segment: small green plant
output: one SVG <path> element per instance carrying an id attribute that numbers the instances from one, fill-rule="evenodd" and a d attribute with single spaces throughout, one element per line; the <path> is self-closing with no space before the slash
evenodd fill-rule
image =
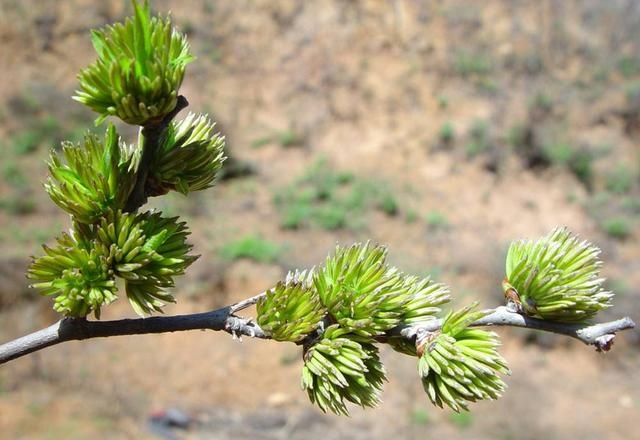
<path id="1" fill-rule="evenodd" d="M 437 96 L 438 107 L 441 109 L 446 109 L 449 105 L 449 98 L 445 95 L 442 94 Z"/>
<path id="2" fill-rule="evenodd" d="M 233 260 L 245 258 L 262 263 L 272 263 L 278 260 L 283 250 L 282 246 L 255 235 L 248 235 L 236 240 L 229 242 L 223 246 L 220 252 L 221 256 L 228 260 Z"/>
<path id="3" fill-rule="evenodd" d="M 464 429 L 470 427 L 473 423 L 473 417 L 471 413 L 465 412 L 458 413 L 452 413 L 449 415 L 449 419 L 453 424 L 459 428 Z"/>
<path id="4" fill-rule="evenodd" d="M 23 195 L 25 194 L 16 193 L 8 196 L 0 196 L 0 209 L 5 211 L 11 215 L 26 215 L 35 212 L 37 206 L 35 201 L 32 197 Z"/>
<path id="5" fill-rule="evenodd" d="M 625 93 L 626 99 L 628 103 L 636 103 L 640 97 L 640 82 L 633 82 L 625 86 Z"/>
<path id="6" fill-rule="evenodd" d="M 482 120 L 478 120 L 471 127 L 468 134 L 468 140 L 466 146 L 466 153 L 469 158 L 473 158 L 486 151 L 491 147 L 491 142 L 489 135 L 488 125 L 486 121 Z"/>
<path id="7" fill-rule="evenodd" d="M 535 110 L 540 110 L 546 112 L 548 112 L 552 110 L 554 103 L 552 97 L 545 92 L 539 91 L 534 96 L 529 103 L 529 108 Z"/>
<path id="8" fill-rule="evenodd" d="M 617 66 L 619 71 L 625 78 L 629 78 L 638 75 L 640 72 L 640 58 L 631 56 L 622 56 L 618 61 Z"/>
<path id="9" fill-rule="evenodd" d="M 416 210 L 412 209 L 408 209 L 405 214 L 405 221 L 408 223 L 414 223 L 419 219 L 419 215 Z"/>
<path id="10" fill-rule="evenodd" d="M 27 120 L 26 127 L 17 133 L 10 137 L 11 148 L 13 153 L 18 156 L 28 155 L 35 152 L 42 146 L 50 147 L 64 139 L 68 133 L 62 128 L 57 118 L 51 114 L 46 112 L 39 108 L 40 104 L 36 103 L 38 110 L 28 114 L 25 119 Z"/>
<path id="11" fill-rule="evenodd" d="M 572 146 L 568 143 L 563 141 L 557 141 L 555 142 L 545 143 L 542 147 L 543 154 L 551 163 L 557 166 L 567 166 L 571 160 L 574 155 L 574 150 Z"/>
<path id="12" fill-rule="evenodd" d="M 434 230 L 439 230 L 446 229 L 450 223 L 448 217 L 440 211 L 429 211 L 426 215 L 425 219 L 428 227 Z"/>
<path id="13" fill-rule="evenodd" d="M 492 63 L 488 57 L 482 54 L 462 52 L 457 55 L 454 62 L 454 70 L 460 75 L 464 77 L 488 75 L 493 69 Z"/>
<path id="14" fill-rule="evenodd" d="M 580 181 L 584 184 L 586 188 L 590 190 L 592 188 L 594 175 L 594 164 L 595 156 L 591 151 L 585 150 L 576 150 L 570 160 L 568 165 L 570 170 L 576 177 Z"/>
<path id="15" fill-rule="evenodd" d="M 417 425 L 427 425 L 429 422 L 429 412 L 424 408 L 419 407 L 412 409 L 409 415 L 409 418 L 412 424 Z"/>
<path id="16" fill-rule="evenodd" d="M 455 128 L 451 122 L 447 122 L 443 124 L 439 131 L 439 138 L 441 143 L 445 145 L 450 145 L 453 141 L 455 137 Z"/>
<path id="17" fill-rule="evenodd" d="M 487 77 L 483 77 L 477 80 L 477 85 L 480 91 L 484 92 L 485 94 L 492 95 L 496 94 L 499 90 L 499 83 L 495 80 L 491 78 Z"/>
<path id="18" fill-rule="evenodd" d="M 304 136 L 297 132 L 293 130 L 289 129 L 284 131 L 279 132 L 276 136 L 279 144 L 285 148 L 296 147 L 304 145 L 305 141 Z"/>
<path id="19" fill-rule="evenodd" d="M 506 135 L 506 141 L 508 145 L 516 149 L 523 147 L 527 142 L 527 127 L 523 124 L 519 123 L 512 126 L 508 131 Z"/>
<path id="20" fill-rule="evenodd" d="M 629 193 L 632 188 L 634 179 L 634 175 L 631 169 L 627 166 L 623 164 L 618 164 L 614 169 L 605 173 L 605 189 L 613 194 L 622 195 Z"/>
<path id="21" fill-rule="evenodd" d="M 397 200 L 394 195 L 390 192 L 379 188 L 374 196 L 376 199 L 376 207 L 385 214 L 389 216 L 396 216 L 399 211 L 399 205 Z"/>
<path id="22" fill-rule="evenodd" d="M 615 216 L 617 217 L 606 218 L 601 221 L 600 224 L 601 229 L 609 236 L 618 239 L 625 239 L 629 237 L 632 233 L 632 227 L 629 219 L 623 216 Z"/>
<path id="23" fill-rule="evenodd" d="M 12 140 L 13 146 L 12 144 L 13 152 L 17 155 L 24 155 L 29 154 L 37 150 L 39 146 L 40 139 L 37 133 L 32 131 L 21 133 L 15 136 Z"/>
<path id="24" fill-rule="evenodd" d="M 24 174 L 21 169 L 16 163 L 11 161 L 8 161 L 3 164 L 2 176 L 5 183 L 11 187 L 15 189 L 23 189 L 28 187 L 28 179 Z"/>
<path id="25" fill-rule="evenodd" d="M 251 148 L 256 149 L 262 148 L 263 146 L 267 145 L 272 142 L 272 138 L 269 136 L 265 136 L 254 139 L 250 144 Z"/>

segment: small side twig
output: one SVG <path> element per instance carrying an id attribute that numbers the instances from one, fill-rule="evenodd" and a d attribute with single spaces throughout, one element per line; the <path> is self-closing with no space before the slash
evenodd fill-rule
<path id="1" fill-rule="evenodd" d="M 139 208 L 146 203 L 149 195 L 148 180 L 149 170 L 161 139 L 163 133 L 169 124 L 175 117 L 178 113 L 189 105 L 187 100 L 184 96 L 179 95 L 174 109 L 160 120 L 154 123 L 150 123 L 142 128 L 140 135 L 143 136 L 143 152 L 138 166 L 135 184 L 124 208 L 124 212 L 135 212 Z"/>

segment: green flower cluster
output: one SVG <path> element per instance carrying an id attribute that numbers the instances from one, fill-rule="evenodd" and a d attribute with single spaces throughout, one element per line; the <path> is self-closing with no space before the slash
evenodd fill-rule
<path id="1" fill-rule="evenodd" d="M 503 286 L 505 294 L 518 310 L 532 316 L 560 322 L 583 322 L 592 317 L 598 312 L 611 306 L 612 293 L 604 290 L 604 280 L 599 274 L 601 263 L 598 257 L 600 250 L 595 246 L 573 234 L 567 228 L 556 228 L 550 234 L 536 241 L 519 241 L 512 243 L 508 251 L 506 262 L 506 276 Z"/>
<path id="2" fill-rule="evenodd" d="M 167 128 L 162 137 L 151 167 L 150 185 L 153 189 L 153 195 L 161 195 L 173 189 L 183 194 L 208 188 L 212 185 L 225 160 L 224 153 L 224 137 L 214 131 L 214 124 L 204 115 L 197 115 L 190 113 L 186 118 L 178 122 L 172 121 Z"/>
<path id="3" fill-rule="evenodd" d="M 296 342 L 305 346 L 302 384 L 311 398 L 324 411 L 346 413 L 345 401 L 367 406 L 377 406 L 379 391 L 386 377 L 374 345 L 375 340 L 402 322 L 419 322 L 433 319 L 440 310 L 439 306 L 449 301 L 447 288 L 428 279 L 422 280 L 404 274 L 386 263 L 386 248 L 366 243 L 344 248 L 338 247 L 334 255 L 328 257 L 324 265 L 315 271 L 295 273 L 269 291 L 257 304 L 257 322 L 273 339 Z"/>
<path id="4" fill-rule="evenodd" d="M 54 203 L 73 216 L 76 221 L 88 224 L 96 222 L 108 209 L 121 209 L 125 204 L 135 182 L 135 175 L 130 172 L 134 156 L 118 135 L 114 126 L 109 124 L 103 142 L 96 135 L 86 134 L 82 144 L 63 143 L 62 155 L 52 154 L 49 164 L 50 177 L 45 185 L 46 190 Z"/>
<path id="5" fill-rule="evenodd" d="M 504 359 L 496 350 L 500 344 L 498 336 L 493 332 L 469 328 L 469 325 L 487 314 L 481 311 L 474 311 L 475 304 L 454 313 L 450 312 L 445 319 L 441 330 L 430 334 L 418 342 L 418 351 L 420 355 L 418 370 L 424 388 L 431 402 L 441 407 L 445 404 L 457 412 L 467 408 L 467 403 L 479 400 L 497 399 L 505 389 L 505 385 L 498 373 L 508 374 L 509 370 Z"/>
<path id="6" fill-rule="evenodd" d="M 100 307 L 116 299 L 115 277 L 123 278 L 126 294 L 136 312 L 141 316 L 161 309 L 163 305 L 175 299 L 165 290 L 174 285 L 174 277 L 181 274 L 197 257 L 188 254 L 191 248 L 186 242 L 187 227 L 175 218 L 164 218 L 158 213 L 123 213 L 139 209 L 138 200 L 175 190 L 184 194 L 211 186 L 224 161 L 224 138 L 214 131 L 214 125 L 206 116 L 189 114 L 183 121 L 172 121 L 178 100 L 178 91 L 183 79 L 186 65 L 193 59 L 184 36 L 173 29 L 170 20 L 151 16 L 148 1 L 140 2 L 133 0 L 134 17 L 92 33 L 92 40 L 99 59 L 79 73 L 80 89 L 74 98 L 99 113 L 98 122 L 113 114 L 129 124 L 143 125 L 137 146 L 126 146 L 110 123 L 103 139 L 88 133 L 81 144 L 64 143 L 61 154 L 53 153 L 49 163 L 50 177 L 45 186 L 52 200 L 73 217 L 72 232 L 59 238 L 56 247 L 45 247 L 45 256 L 34 259 L 28 274 L 44 294 L 55 296 L 55 308 L 68 316 L 81 317 L 92 312 L 99 317 Z"/>
<path id="7" fill-rule="evenodd" d="M 29 278 L 38 281 L 32 285 L 40 290 L 42 294 L 56 296 L 54 308 L 67 316 L 80 317 L 93 313 L 99 319 L 101 306 L 106 305 L 116 299 L 116 277 L 124 278 L 127 296 L 135 311 L 140 315 L 160 310 L 164 303 L 173 301 L 173 297 L 163 290 L 174 285 L 173 277 L 181 274 L 198 257 L 187 255 L 192 247 L 185 242 L 188 232 L 184 223 L 178 222 L 176 218 L 164 218 L 158 213 L 135 214 L 110 211 L 97 223 L 92 225 L 74 224 L 73 234 L 63 234 L 55 248 L 44 247 L 45 255 L 34 259 L 28 271 Z"/>
<path id="8" fill-rule="evenodd" d="M 146 212 L 138 215 L 118 212 L 103 218 L 95 233 L 103 243 L 108 243 L 113 252 L 112 262 L 115 275 L 125 280 L 125 288 L 127 296 L 136 313 L 143 315 L 156 311 L 160 312 L 163 305 L 168 302 L 174 302 L 174 298 L 163 289 L 174 286 L 174 277 L 183 274 L 186 268 L 198 258 L 188 254 L 192 247 L 185 242 L 189 233 L 184 222 L 178 222 L 176 218 L 163 218 L 160 213 Z"/>
<path id="9" fill-rule="evenodd" d="M 421 282 L 414 277 L 409 277 L 386 264 L 387 248 L 368 244 L 362 245 L 357 244 L 347 248 L 337 248 L 334 256 L 330 256 L 314 276 L 314 283 L 322 302 L 328 309 L 332 317 L 342 326 L 361 336 L 370 337 L 381 335 L 397 325 L 405 319 L 415 322 L 433 319 L 440 310 L 438 306 L 449 302 L 448 290 L 444 285 L 432 283 L 428 278 Z"/>
<path id="10" fill-rule="evenodd" d="M 348 415 L 346 401 L 366 407 L 374 407 L 379 404 L 382 385 L 386 378 L 386 373 L 380 360 L 377 347 L 366 338 L 350 334 L 348 330 L 334 324 L 326 329 L 321 340 L 315 343 L 305 352 L 301 383 L 302 388 L 306 390 L 311 401 L 315 403 L 325 412 L 329 410 L 337 414 Z"/>
<path id="11" fill-rule="evenodd" d="M 317 292 L 309 281 L 311 272 L 296 272 L 289 275 L 284 282 L 280 282 L 272 289 L 266 292 L 265 296 L 257 302 L 257 324 L 275 340 L 280 341 L 289 341 L 298 343 L 311 334 L 319 327 L 327 312 L 317 296 Z"/>
<path id="12" fill-rule="evenodd" d="M 100 30 L 92 30 L 92 43 L 98 55 L 97 60 L 79 73 L 80 89 L 73 98 L 99 113 L 97 124 L 113 114 L 128 124 L 143 125 L 159 121 L 175 108 L 179 89 L 182 83 L 186 65 L 194 59 L 185 36 L 174 29 L 169 18 L 151 17 L 148 1 L 141 5 L 133 0 L 134 17 Z"/>
<path id="13" fill-rule="evenodd" d="M 68 316 L 85 316 L 93 311 L 99 319 L 101 306 L 109 304 L 117 298 L 116 287 L 113 270 L 111 264 L 112 256 L 108 247 L 100 243 L 96 243 L 83 239 L 72 232 L 72 235 L 64 234 L 57 239 L 57 246 L 53 247 L 43 246 L 46 255 L 34 260 L 28 270 L 28 277 L 38 281 L 31 286 L 41 290 L 42 295 L 56 296 L 54 306 L 55 310 Z"/>

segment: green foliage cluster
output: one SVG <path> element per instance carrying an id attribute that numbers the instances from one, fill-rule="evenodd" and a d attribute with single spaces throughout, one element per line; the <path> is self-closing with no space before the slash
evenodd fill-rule
<path id="1" fill-rule="evenodd" d="M 151 17 L 148 1 L 141 5 L 133 1 L 135 16 L 101 30 L 92 30 L 92 43 L 98 55 L 98 60 L 79 73 L 80 89 L 74 99 L 86 105 L 99 114 L 97 122 L 101 122 L 109 116 L 116 116 L 128 124 L 145 125 L 151 120 L 159 120 L 175 108 L 179 89 L 183 80 L 186 65 L 194 59 L 185 36 L 174 29 L 169 18 Z"/>
<path id="2" fill-rule="evenodd" d="M 604 278 L 599 277 L 601 262 L 598 257 L 600 250 L 586 241 L 582 241 L 565 228 L 557 228 L 541 240 L 533 241 L 519 241 L 512 243 L 507 254 L 506 267 L 506 277 L 503 285 L 506 294 L 515 302 L 518 308 L 529 315 L 560 322 L 583 322 L 602 310 L 611 306 L 612 293 L 603 289 Z"/>
<path id="3" fill-rule="evenodd" d="M 401 323 L 421 322 L 434 319 L 442 305 L 449 301 L 448 289 L 439 283 L 406 275 L 386 263 L 387 252 L 385 248 L 367 243 L 344 248 L 340 247 L 317 270 L 291 273 L 286 280 L 267 292 L 257 305 L 257 323 L 275 339 L 304 345 L 302 385 L 311 399 L 324 411 L 347 414 L 346 401 L 365 406 L 376 406 L 379 402 L 379 396 L 386 374 L 379 358 L 376 339 Z M 403 352 L 408 351 L 399 344 L 398 349 Z"/>
<path id="4" fill-rule="evenodd" d="M 441 332 L 431 334 L 418 342 L 418 351 L 421 355 L 418 365 L 418 371 L 422 379 L 423 386 L 430 400 L 441 408 L 444 403 L 457 412 L 467 408 L 467 402 L 474 402 L 478 400 L 497 399 L 506 387 L 499 374 L 510 374 L 506 362 L 496 350 L 500 343 L 496 333 L 483 330 L 469 328 L 470 324 L 486 315 L 484 311 L 474 311 L 472 306 L 448 314 L 444 321 Z"/>
<path id="5" fill-rule="evenodd" d="M 44 247 L 45 255 L 34 259 L 27 273 L 44 295 L 55 296 L 54 309 L 68 316 L 83 317 L 91 313 L 100 316 L 101 308 L 117 298 L 117 278 L 123 279 L 126 295 L 137 314 L 142 315 L 161 310 L 165 303 L 175 301 L 166 289 L 174 286 L 174 277 L 181 274 L 196 259 L 185 239 L 189 233 L 184 223 L 156 212 L 137 212 L 143 202 L 131 207 L 131 199 L 140 183 L 144 197 L 164 194 L 171 190 L 185 194 L 207 188 L 212 184 L 222 165 L 224 139 L 213 131 L 214 125 L 204 116 L 189 115 L 181 121 L 172 121 L 185 64 L 192 59 L 184 36 L 173 29 L 169 19 L 151 18 L 148 3 L 133 2 L 136 18 L 93 32 L 93 41 L 99 59 L 79 74 L 80 90 L 76 98 L 98 113 L 98 123 L 113 114 L 126 122 L 142 126 L 137 145 L 128 145 L 120 138 L 113 124 L 109 124 L 103 139 L 88 132 L 80 143 L 64 142 L 61 152 L 52 152 L 49 167 L 50 177 L 45 187 L 52 200 L 72 217 L 71 232 L 62 234 L 54 247 Z"/>
<path id="6" fill-rule="evenodd" d="M 386 377 L 375 343 L 384 341 L 397 351 L 418 358 L 417 369 L 428 397 L 436 405 L 449 407 L 455 411 L 466 410 L 470 402 L 498 398 L 506 387 L 500 376 L 509 372 L 506 362 L 498 352 L 499 340 L 495 333 L 471 327 L 474 323 L 487 315 L 488 311 L 478 311 L 474 305 L 447 314 L 439 330 L 419 332 L 414 340 L 388 333 L 399 326 L 419 325 L 437 318 L 441 306 L 449 301 L 448 289 L 445 285 L 406 275 L 386 263 L 386 248 L 368 243 L 337 249 L 321 266 L 309 271 L 293 273 L 266 294 L 257 304 L 258 322 L 273 339 L 293 342 L 303 346 L 302 386 L 313 401 L 324 411 L 347 414 L 347 401 L 363 406 L 376 406 Z M 600 262 L 597 247 L 580 239 L 565 228 L 558 228 L 539 240 L 514 242 L 509 249 L 503 285 L 506 301 L 520 313 L 550 321 L 574 323 L 584 322 L 611 305 L 612 294 L 603 288 L 604 279 L 599 276 Z"/>

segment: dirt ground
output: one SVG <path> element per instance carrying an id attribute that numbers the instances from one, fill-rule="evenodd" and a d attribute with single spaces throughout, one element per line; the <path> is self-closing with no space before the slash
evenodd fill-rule
<path id="1" fill-rule="evenodd" d="M 433 276 L 451 286 L 456 306 L 480 299 L 486 307 L 500 304 L 505 251 L 511 239 L 541 236 L 557 225 L 565 225 L 603 248 L 604 274 L 617 294 L 614 307 L 603 314 L 602 320 L 627 315 L 640 322 L 640 57 L 640 9 L 634 1 L 534 2 L 506 1 L 379 1 L 153 0 L 154 11 L 170 11 L 177 26 L 188 34 L 197 60 L 190 65 L 181 90 L 194 112 L 209 112 L 227 138 L 228 151 L 253 173 L 224 181 L 187 199 L 173 194 L 149 204 L 188 221 L 196 254 L 202 255 L 176 289 L 177 304 L 166 307 L 166 314 L 202 311 L 232 303 L 268 289 L 291 269 L 318 265 L 338 243 L 370 240 L 388 245 L 390 262 L 408 272 Z M 115 338 L 63 344 L 0 367 L 0 438 L 15 439 L 213 439 L 412 438 L 487 439 L 632 439 L 640 412 L 640 331 L 621 333 L 612 352 L 603 355 L 574 341 L 502 328 L 504 354 L 513 370 L 503 399 L 475 404 L 470 414 L 458 417 L 430 405 L 417 378 L 415 361 L 384 348 L 381 353 L 390 377 L 379 409 L 352 408 L 350 418 L 325 415 L 311 405 L 299 386 L 300 352 L 294 345 L 246 339 L 240 342 L 223 333 L 199 332 Z M 77 71 L 93 60 L 88 30 L 120 19 L 131 10 L 127 1 L 0 0 L 0 157 L 2 168 L 0 218 L 0 341 L 11 339 L 56 321 L 49 298 L 40 298 L 27 288 L 24 270 L 41 245 L 69 226 L 68 221 L 42 190 L 48 149 L 91 126 L 94 115 L 71 100 Z M 283 227 L 284 207 L 273 200 L 320 162 L 328 173 L 351 173 L 355 180 L 393 195 L 398 209 L 392 213 L 372 206 L 349 212 L 343 227 L 326 228 L 310 219 L 293 230 Z M 274 262 L 223 259 L 220 252 L 230 241 L 256 234 L 282 247 Z M 171 408 L 184 412 L 193 420 L 188 429 L 154 430 L 151 414 Z M 133 316 L 123 299 L 105 310 L 102 320 Z M 55 140 L 19 137 L 36 129 L 63 137 Z M 590 168 L 578 167 L 578 153 L 588 154 Z M 610 226 L 613 219 L 623 221 L 626 234 Z M 133 140 L 134 130 L 120 127 Z M 562 156 L 569 144 L 572 156 Z"/>

